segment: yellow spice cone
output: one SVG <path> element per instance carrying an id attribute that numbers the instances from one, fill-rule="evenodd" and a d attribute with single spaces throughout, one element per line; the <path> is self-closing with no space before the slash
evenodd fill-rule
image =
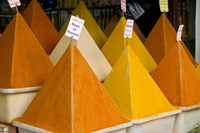
<path id="1" fill-rule="evenodd" d="M 96 22 L 94 18 L 92 16 L 90 12 L 87 8 L 83 1 L 80 1 L 80 2 L 76 8 L 72 13 L 72 15 L 76 16 L 77 14 L 79 18 L 80 16 L 80 18 L 85 20 L 85 24 L 83 24 L 87 27 L 86 28 L 96 43 L 100 49 L 102 48 L 107 39 L 106 35 L 104 33 Z M 69 17 L 68 19 L 63 26 L 60 31 L 60 34 L 63 35 L 65 34 L 69 21 Z"/>
<path id="2" fill-rule="evenodd" d="M 120 19 L 121 18 L 116 15 L 114 15 L 111 19 L 107 26 L 106 27 L 104 31 L 105 34 L 108 38 L 110 36 L 113 31 L 120 20 Z M 133 29 L 142 42 L 146 41 L 145 40 L 145 37 L 141 31 L 140 30 L 137 24 L 136 23 L 135 21 Z"/>
<path id="3" fill-rule="evenodd" d="M 74 45 L 70 45 L 58 63 L 47 81 L 43 86 L 34 100 L 22 117 L 14 121 L 16 121 L 33 126 L 47 130 L 52 132 L 73 133 L 86 133 L 110 127 L 127 122 L 129 122 L 124 118 L 123 118 L 119 110 L 103 86 L 93 72 L 78 50 Z"/>
<path id="4" fill-rule="evenodd" d="M 196 68 L 197 73 L 200 75 L 200 64 L 198 64 Z"/>
<path id="5" fill-rule="evenodd" d="M 178 106 L 189 106 L 194 105 L 200 103 L 200 88 L 199 90 L 200 84 L 200 77 L 196 71 L 193 65 L 187 55 L 183 47 L 183 43 L 182 45 L 181 42 L 176 42 L 175 44 L 168 52 L 161 61 L 155 70 L 153 71 L 152 76 L 155 81 L 168 99 L 171 103 L 172 104 Z"/>
<path id="6" fill-rule="evenodd" d="M 126 40 L 124 37 L 124 30 L 126 25 L 126 21 L 125 17 L 122 17 L 114 30 L 106 42 L 102 50 L 103 53 L 111 65 L 113 67 L 120 56 L 124 49 L 127 44 Z M 132 38 L 128 39 L 128 43 L 131 47 L 142 63 L 148 71 L 152 71 L 157 65 L 142 43 L 133 30 Z"/>
<path id="7" fill-rule="evenodd" d="M 164 13 L 160 16 L 160 17 L 150 33 L 146 39 L 144 43 L 145 46 L 154 59 L 157 64 L 158 64 L 169 50 L 176 42 L 176 32 L 175 30 L 167 18 Z M 188 55 L 190 59 L 193 64 L 196 64 L 196 62 L 189 51 L 185 45 L 184 48 Z"/>
<path id="8" fill-rule="evenodd" d="M 43 84 L 43 83 L 49 75 L 53 68 L 53 65 L 37 39 L 34 35 L 31 30 L 26 23 L 23 18 L 19 13 L 17 13 L 8 26 L 2 35 L 0 39 L 0 88 L 18 88 L 25 87 L 38 86 Z"/>
<path id="9" fill-rule="evenodd" d="M 178 108 L 171 105 L 151 77 L 139 60 L 130 47 L 131 46 L 127 46 L 117 62 L 113 68 L 113 69 L 108 77 L 103 84 L 110 94 L 114 100 L 125 116 L 129 119 L 140 119 L 151 116 L 171 111 L 175 110 Z"/>
<path id="10" fill-rule="evenodd" d="M 55 28 L 49 19 L 46 14 L 40 6 L 37 0 L 32 0 L 31 2 L 25 10 L 22 15 L 29 26 L 35 35 L 46 52 L 48 54 L 50 54 L 60 39 L 60 35 Z"/>

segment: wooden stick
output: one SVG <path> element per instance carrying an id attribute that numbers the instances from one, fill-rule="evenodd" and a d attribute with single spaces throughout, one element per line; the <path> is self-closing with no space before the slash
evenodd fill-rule
<path id="1" fill-rule="evenodd" d="M 70 44 L 71 44 L 73 40 L 73 35 L 70 40 Z"/>
<path id="2" fill-rule="evenodd" d="M 16 12 L 19 13 L 17 4 L 16 7 Z"/>

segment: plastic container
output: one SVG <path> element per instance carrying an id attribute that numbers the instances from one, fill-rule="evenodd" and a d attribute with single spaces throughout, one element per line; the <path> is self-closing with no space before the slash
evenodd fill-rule
<path id="1" fill-rule="evenodd" d="M 19 133 L 40 133 L 38 132 L 43 133 L 52 133 L 49 131 L 45 130 L 35 127 L 25 124 L 17 122 L 14 122 L 11 124 L 15 126 L 19 128 L 18 129 Z M 112 127 L 96 131 L 90 133 L 126 133 L 126 129 L 131 126 L 132 126 L 132 123 L 130 122 L 128 123 L 126 123 Z"/>
<path id="2" fill-rule="evenodd" d="M 177 110 L 175 111 L 164 113 L 150 117 L 145 118 L 137 120 L 132 120 L 132 126 L 127 129 L 127 133 L 172 133 L 173 131 L 174 124 L 175 120 L 177 114 L 181 113 L 181 110 Z"/>
<path id="3" fill-rule="evenodd" d="M 200 123 L 200 105 L 194 105 L 196 106 L 185 107 L 181 107 L 182 113 L 178 114 L 176 118 L 174 128 L 173 133 L 186 133 L 190 131 L 195 127 L 197 123 Z"/>
<path id="4" fill-rule="evenodd" d="M 13 89 L 9 88 L 7 89 L 0 89 L 0 122 L 6 123 L 10 124 L 13 119 L 21 116 L 25 111 L 29 105 L 30 104 L 37 93 L 37 91 L 41 88 L 38 86 L 36 87 L 18 88 Z"/>

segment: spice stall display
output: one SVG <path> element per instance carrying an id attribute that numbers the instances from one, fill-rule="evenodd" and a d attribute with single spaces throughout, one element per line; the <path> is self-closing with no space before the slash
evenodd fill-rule
<path id="1" fill-rule="evenodd" d="M 126 133 L 126 127 L 130 126 L 130 122 L 122 116 L 120 111 L 115 104 L 101 83 L 95 75 L 89 66 L 84 58 L 76 47 L 72 43 L 70 45 L 57 64 L 54 69 L 52 73 L 43 86 L 27 110 L 21 118 L 14 120 L 13 124 L 19 127 L 19 132 L 25 130 L 37 132 L 45 131 L 54 132 L 63 132 L 70 133 L 74 132 L 79 133 L 83 133 L 92 132 L 102 130 L 98 132 L 108 132 L 119 133 Z"/>
<path id="2" fill-rule="evenodd" d="M 94 41 L 85 27 L 83 25 L 83 28 L 79 39 L 77 42 L 77 47 L 88 63 L 100 81 L 104 81 L 107 76 L 110 72 L 112 68 Z M 73 42 L 73 39 L 68 37 L 65 35 L 63 35 L 63 36 L 49 57 L 53 63 L 53 64 L 57 64 L 57 63 L 69 45 L 72 40 Z"/>
<path id="3" fill-rule="evenodd" d="M 157 64 L 160 62 L 165 55 L 176 42 L 176 32 L 175 30 L 163 12 L 160 17 L 150 33 L 146 39 L 144 43 L 145 46 Z M 187 48 L 184 43 L 184 45 L 183 46 L 189 57 L 191 61 L 195 66 L 196 62 Z"/>
<path id="4" fill-rule="evenodd" d="M 36 94 L 39 88 L 43 83 L 49 75 L 53 68 L 53 65 L 37 39 L 34 35 L 31 30 L 26 23 L 21 15 L 17 13 L 8 26 L 2 35 L 0 39 L 0 122 L 10 123 L 13 118 L 21 116 L 25 110 Z"/>
<path id="5" fill-rule="evenodd" d="M 156 69 L 152 72 L 152 76 L 155 81 L 158 85 L 164 94 L 168 99 L 170 103 L 176 106 L 181 107 L 182 111 L 177 117 L 175 122 L 174 131 L 176 133 L 188 132 L 193 129 L 195 125 L 200 122 L 200 105 L 199 107 L 200 99 L 200 88 L 199 90 L 200 82 L 200 77 L 195 69 L 188 56 L 183 47 L 184 44 L 181 42 L 176 42 L 173 46 L 167 53 L 158 65 Z"/>
<path id="6" fill-rule="evenodd" d="M 129 44 L 137 56 L 148 71 L 152 71 L 157 65 L 151 56 L 142 43 L 134 31 L 133 30 L 132 38 L 129 38 L 127 42 L 127 40 L 128 39 L 124 38 L 124 30 L 126 25 L 126 21 L 125 17 L 122 17 L 112 33 L 101 50 L 104 55 L 107 59 L 111 66 L 114 66 L 116 62 L 120 56 L 128 42 L 128 44 Z"/>
<path id="7" fill-rule="evenodd" d="M 122 53 L 119 59 L 114 66 L 111 72 L 103 84 L 124 115 L 127 119 L 131 119 L 133 126 L 128 128 L 127 133 L 145 133 L 150 131 L 153 132 L 158 132 L 167 133 L 172 132 L 176 114 L 181 112 L 177 107 L 171 105 L 167 99 L 153 80 L 136 55 L 133 51 L 129 44 Z"/>
<path id="8" fill-rule="evenodd" d="M 46 14 L 40 6 L 37 0 L 32 0 L 31 2 L 25 10 L 22 15 L 29 26 L 33 32 L 44 49 L 48 55 L 50 54 L 55 47 L 58 42 L 59 41 L 61 37 L 59 33 L 57 31 L 54 26 L 51 22 Z"/>
<path id="9" fill-rule="evenodd" d="M 72 13 L 72 15 L 77 16 L 85 20 L 85 26 L 89 33 L 92 37 L 100 49 L 102 48 L 107 39 L 106 35 L 104 33 L 99 26 L 93 17 L 90 12 L 87 8 L 83 1 L 80 1 L 80 2 L 76 8 Z M 69 21 L 69 18 L 64 24 L 60 31 L 60 34 L 63 35 L 66 31 Z"/>

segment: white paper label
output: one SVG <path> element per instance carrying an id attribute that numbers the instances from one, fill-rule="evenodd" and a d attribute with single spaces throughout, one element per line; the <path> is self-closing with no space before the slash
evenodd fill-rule
<path id="1" fill-rule="evenodd" d="M 134 22 L 134 20 L 127 19 L 126 25 L 124 33 L 124 38 L 132 38 L 132 34 Z"/>
<path id="2" fill-rule="evenodd" d="M 182 39 L 181 40 L 182 32 L 184 25 L 180 25 L 178 29 L 177 36 L 177 41 L 181 41 Z"/>
<path id="3" fill-rule="evenodd" d="M 8 0 L 9 4 L 11 8 L 18 6 L 20 6 L 21 5 L 20 0 Z"/>
<path id="4" fill-rule="evenodd" d="M 126 0 L 121 0 L 121 10 L 125 12 L 126 12 Z"/>
<path id="5" fill-rule="evenodd" d="M 79 18 L 72 15 L 70 19 L 70 21 L 66 32 L 65 35 L 69 37 L 74 37 L 72 38 L 78 40 L 80 36 L 82 30 L 85 20 Z"/>
<path id="6" fill-rule="evenodd" d="M 168 4 L 168 0 L 159 0 L 160 10 L 162 12 L 168 12 L 169 11 Z"/>

